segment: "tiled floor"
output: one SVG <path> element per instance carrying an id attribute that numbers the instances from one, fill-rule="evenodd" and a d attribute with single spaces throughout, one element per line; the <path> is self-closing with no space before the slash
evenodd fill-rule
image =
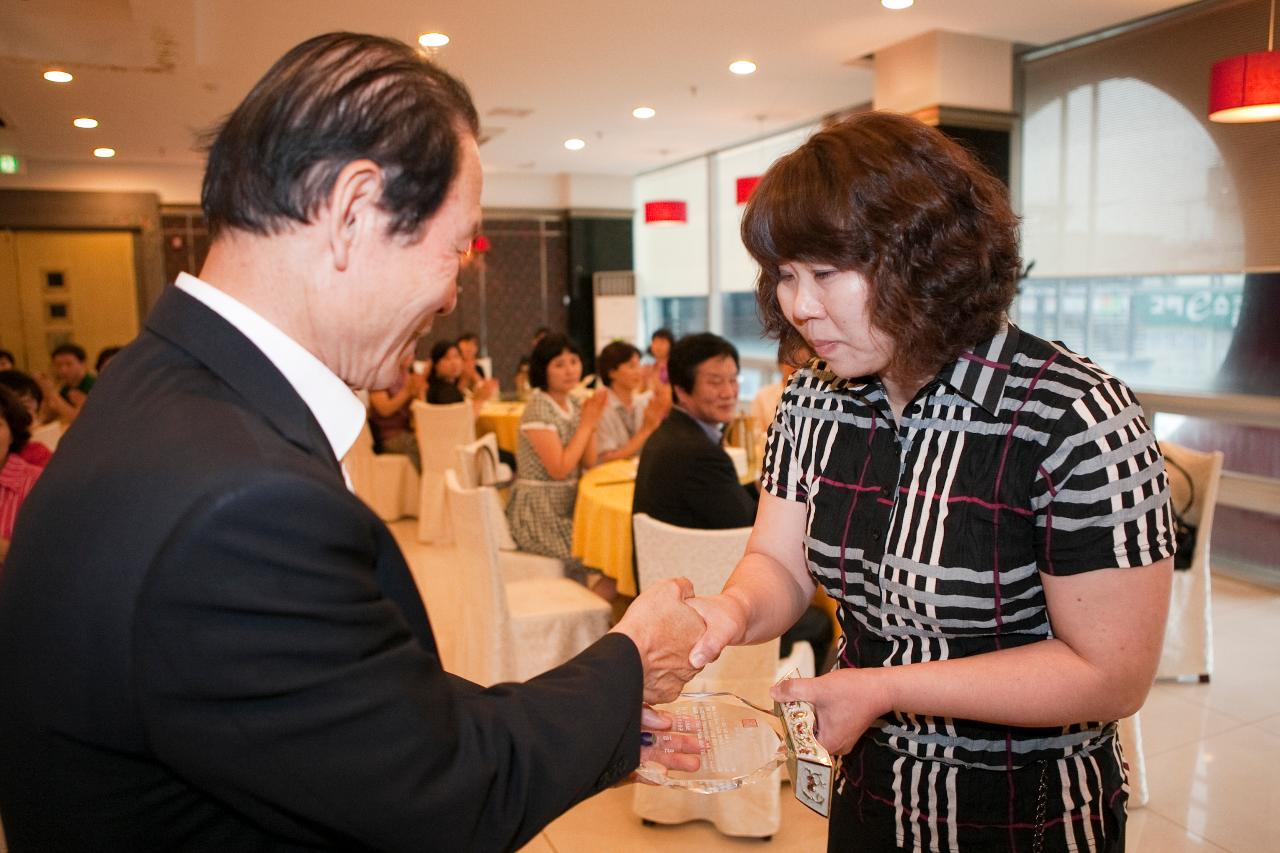
<path id="1" fill-rule="evenodd" d="M 1144 746 L 1151 797 L 1148 806 L 1130 812 L 1126 849 L 1143 853 L 1177 853 L 1181 851 L 1230 851 L 1234 853 L 1280 853 L 1280 593 L 1215 575 L 1213 588 L 1216 668 L 1210 685 L 1163 683 L 1155 685 L 1142 712 Z M 825 850 L 825 821 L 798 804 L 784 787 L 782 830 L 765 846 L 759 840 L 726 838 L 704 821 L 673 827 L 644 827 L 631 809 L 632 790 L 626 785 L 602 793 L 554 821 L 524 850 L 530 853 L 628 853 L 726 850 L 815 851 Z M 412 561 L 444 556 L 400 537 Z"/>

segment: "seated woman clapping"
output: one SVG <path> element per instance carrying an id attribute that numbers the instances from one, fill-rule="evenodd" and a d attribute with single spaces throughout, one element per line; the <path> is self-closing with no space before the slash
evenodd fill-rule
<path id="1" fill-rule="evenodd" d="M 580 471 L 596 462 L 595 433 L 608 398 L 602 388 L 581 402 L 570 395 L 583 374 L 578 348 L 563 334 L 550 334 L 538 343 L 530 358 L 530 382 L 534 389 L 522 417 L 517 449 L 518 476 L 507 511 L 512 536 L 521 550 L 557 558 L 564 562 L 567 576 L 586 584 L 607 600 L 617 594 L 612 582 L 589 570 L 571 556 L 573 514 Z"/>
<path id="2" fill-rule="evenodd" d="M 597 373 L 607 388 L 607 402 L 596 435 L 598 462 L 637 456 L 648 437 L 656 430 L 671 409 L 671 390 L 669 385 L 661 384 L 653 391 L 644 391 L 645 381 L 639 348 L 622 341 L 614 341 L 604 348 L 597 359 Z"/>

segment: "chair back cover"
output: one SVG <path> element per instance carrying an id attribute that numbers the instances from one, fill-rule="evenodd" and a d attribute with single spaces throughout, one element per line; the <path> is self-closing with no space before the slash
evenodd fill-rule
<path id="1" fill-rule="evenodd" d="M 1213 660 L 1210 553 L 1212 527 L 1224 459 L 1222 451 L 1202 452 L 1162 440 L 1159 446 L 1167 461 L 1166 468 L 1173 504 L 1188 522 L 1198 528 L 1190 570 L 1174 572 L 1169 613 L 1160 663 L 1157 672 L 1159 678 L 1207 677 L 1212 674 Z M 1189 508 L 1183 511 L 1193 490 L 1194 498 Z"/>
<path id="2" fill-rule="evenodd" d="M 418 538 L 424 543 L 447 544 L 452 540 L 443 473 L 455 464 L 455 446 L 468 444 L 475 440 L 474 416 L 470 401 L 446 405 L 434 405 L 415 400 L 411 405 L 422 467 Z"/>
<path id="3" fill-rule="evenodd" d="M 723 530 L 696 530 L 667 524 L 642 513 L 633 516 L 634 544 L 641 591 L 659 580 L 680 575 L 690 579 L 698 596 L 719 593 L 743 554 L 752 528 L 748 527 Z M 764 838 L 775 833 L 781 824 L 780 786 L 781 768 L 768 778 L 737 790 L 710 795 L 637 784 L 632 809 L 643 818 L 661 823 L 679 823 L 695 819 L 709 819 L 723 834 Z M 780 642 L 776 639 L 756 645 L 726 648 L 718 660 L 709 665 L 685 687 L 686 691 L 728 691 L 767 709 L 773 705 L 768 691 L 775 680 Z"/>
<path id="4" fill-rule="evenodd" d="M 510 467 L 499 461 L 496 436 L 492 433 L 487 433 L 471 443 L 455 447 L 456 461 L 455 472 L 460 485 L 467 489 L 491 486 L 511 479 Z M 501 499 L 496 489 L 487 489 L 487 495 L 495 510 L 491 514 L 496 516 L 493 531 L 497 547 L 501 550 L 512 551 L 517 550 L 517 546 L 510 534 Z"/>
<path id="5" fill-rule="evenodd" d="M 454 470 L 445 470 L 444 478 L 454 533 L 454 543 L 460 559 L 450 567 L 450 577 L 443 579 L 449 591 L 447 597 L 453 606 L 449 615 L 455 641 L 444 664 L 448 671 L 481 684 L 492 684 L 510 677 L 505 661 L 513 653 L 506 592 L 499 565 L 497 550 L 489 533 L 491 508 L 482 489 L 462 489 Z"/>

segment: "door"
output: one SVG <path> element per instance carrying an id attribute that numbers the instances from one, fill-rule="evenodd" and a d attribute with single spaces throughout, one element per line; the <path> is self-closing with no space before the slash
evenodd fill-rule
<path id="1" fill-rule="evenodd" d="M 111 231 L 95 232 L 78 231 L 56 232 L 19 231 L 0 233 L 0 347 L 14 351 L 21 369 L 29 371 L 48 371 L 51 350 L 63 342 L 77 343 L 86 350 L 90 366 L 104 347 L 126 344 L 138 334 L 139 326 L 133 236 L 130 232 Z"/>

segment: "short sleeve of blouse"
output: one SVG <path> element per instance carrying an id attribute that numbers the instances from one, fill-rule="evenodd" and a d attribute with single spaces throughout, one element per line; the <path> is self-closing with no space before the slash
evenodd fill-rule
<path id="1" fill-rule="evenodd" d="M 1036 520 L 1036 551 L 1041 571 L 1053 575 L 1067 575 L 1102 569 L 1143 566 L 1164 559 L 1174 552 L 1168 482 L 1162 456 L 1135 396 L 1122 382 L 1108 377 L 1078 399 L 1058 422 L 1059 427 L 1049 439 L 1048 454 L 1037 471 L 1031 500 Z"/>
<path id="2" fill-rule="evenodd" d="M 809 472 L 803 470 L 801 449 L 796 438 L 800 434 L 799 423 L 803 407 L 800 403 L 804 390 L 813 385 L 815 378 L 807 369 L 795 373 L 784 390 L 768 430 L 762 463 L 761 488 L 770 494 L 787 500 L 802 501 L 807 500 Z"/>

